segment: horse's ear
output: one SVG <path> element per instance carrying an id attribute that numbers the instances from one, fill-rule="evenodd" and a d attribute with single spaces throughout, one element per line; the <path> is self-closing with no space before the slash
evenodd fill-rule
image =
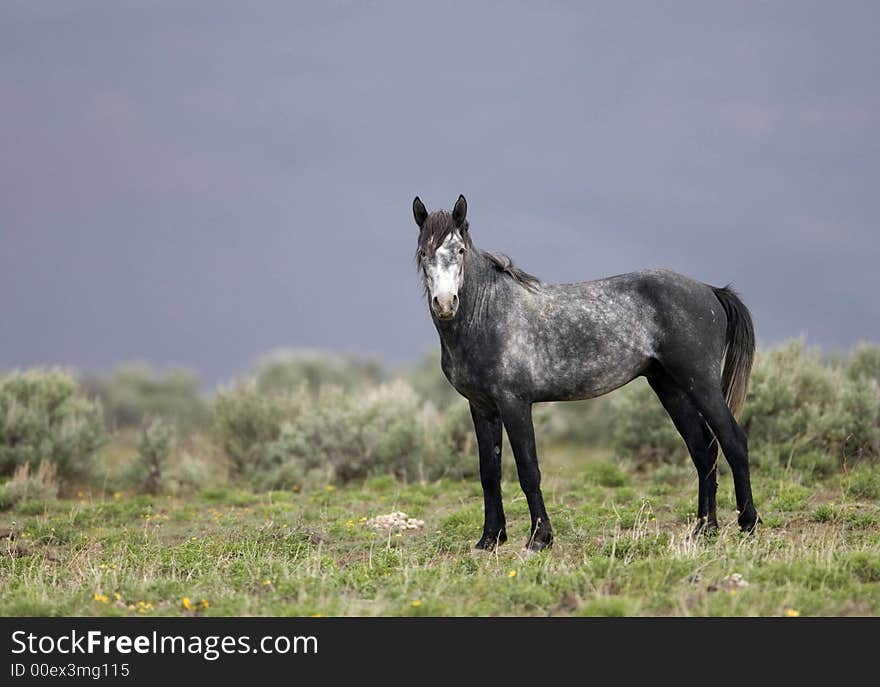
<path id="1" fill-rule="evenodd" d="M 428 211 L 418 196 L 415 196 L 413 203 L 413 213 L 416 224 L 421 228 L 428 216 Z"/>
<path id="2" fill-rule="evenodd" d="M 457 226 L 461 226 L 465 222 L 467 211 L 467 202 L 464 196 L 460 195 L 453 209 L 452 216 L 454 222 Z"/>

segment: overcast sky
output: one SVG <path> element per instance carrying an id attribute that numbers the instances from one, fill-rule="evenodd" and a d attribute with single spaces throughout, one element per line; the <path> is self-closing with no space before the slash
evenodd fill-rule
<path id="1" fill-rule="evenodd" d="M 394 363 L 410 361 L 438 345 L 412 261 L 416 238 L 410 201 L 418 193 L 430 209 L 450 208 L 460 192 L 467 196 L 473 238 L 479 246 L 504 253 L 546 281 L 578 281 L 649 267 L 668 267 L 719 286 L 733 280 L 753 312 L 759 340 L 767 344 L 802 335 L 813 345 L 846 349 L 859 340 L 880 340 L 880 225 L 880 51 L 877 46 L 880 4 L 873 2 L 484 3 L 412 2 L 218 3 L 6 0 L 0 11 L 0 369 L 57 363 L 100 371 L 129 360 L 191 367 L 210 385 L 229 379 L 273 347 L 308 347 L 377 354 Z"/>

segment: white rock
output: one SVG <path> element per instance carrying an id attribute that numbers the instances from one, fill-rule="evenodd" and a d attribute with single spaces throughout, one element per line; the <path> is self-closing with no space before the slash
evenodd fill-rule
<path id="1" fill-rule="evenodd" d="M 371 527 L 378 530 L 390 530 L 394 529 L 405 530 L 416 530 L 421 528 L 424 524 L 423 520 L 408 517 L 406 513 L 399 511 L 395 511 L 391 513 L 374 517 L 366 522 Z"/>

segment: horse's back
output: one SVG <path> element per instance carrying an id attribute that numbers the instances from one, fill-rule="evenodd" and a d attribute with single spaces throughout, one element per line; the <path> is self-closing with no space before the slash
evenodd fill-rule
<path id="1" fill-rule="evenodd" d="M 618 305 L 619 320 L 626 328 L 638 332 L 637 341 L 644 344 L 643 350 L 649 353 L 651 358 L 662 364 L 704 356 L 720 365 L 726 338 L 727 321 L 723 305 L 716 295 L 716 287 L 667 269 L 650 269 L 620 275 L 582 284 L 581 297 L 606 299 Z"/>
<path id="2" fill-rule="evenodd" d="M 723 309 L 711 286 L 668 270 L 644 270 L 576 284 L 545 284 L 535 293 L 523 296 L 519 322 L 526 332 L 510 337 L 505 356 L 508 361 L 521 361 L 520 372 L 527 370 L 534 384 L 536 397 L 542 400 L 566 400 L 599 396 L 623 385 L 646 372 L 652 363 L 673 355 L 691 354 L 696 347 L 709 348 L 720 360 L 726 322 Z"/>
<path id="3" fill-rule="evenodd" d="M 662 335 L 671 328 L 705 320 L 725 324 L 723 308 L 715 295 L 714 287 L 671 270 L 663 269 L 648 269 L 580 283 L 543 285 L 544 290 L 552 299 L 569 303 L 573 307 L 580 306 L 584 314 Z"/>

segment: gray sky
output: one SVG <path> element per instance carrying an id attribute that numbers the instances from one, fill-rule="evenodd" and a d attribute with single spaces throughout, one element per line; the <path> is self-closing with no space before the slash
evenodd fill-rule
<path id="1" fill-rule="evenodd" d="M 717 285 L 733 281 L 754 313 L 758 338 L 766 344 L 803 334 L 811 344 L 845 349 L 859 340 L 880 340 L 877 263 L 880 256 L 880 54 L 876 43 L 880 4 L 869 2 L 488 3 L 346 2 L 291 3 L 35 2 L 0 3 L 0 368 L 55 363 L 102 371 L 128 359 L 191 367 L 209 384 L 228 379 L 277 345 L 376 353 L 393 362 L 411 361 L 437 344 L 412 261 L 416 237 L 410 201 L 418 193 L 430 208 L 450 207 L 459 193 L 467 195 L 473 237 L 478 246 L 502 252 L 546 281 L 578 281 L 648 267 L 668 267 Z"/>

